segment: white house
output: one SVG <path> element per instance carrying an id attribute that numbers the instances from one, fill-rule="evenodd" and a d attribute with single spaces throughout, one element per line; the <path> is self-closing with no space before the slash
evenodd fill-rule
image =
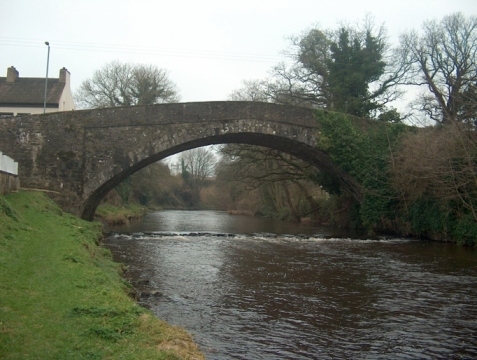
<path id="1" fill-rule="evenodd" d="M 23 78 L 19 76 L 19 72 L 12 66 L 7 69 L 7 77 L 0 77 L 0 116 L 5 115 L 11 115 L 34 114 L 43 113 L 44 109 L 45 85 L 45 78 Z M 48 78 L 47 85 L 46 108 L 46 112 L 53 112 L 74 110 L 74 103 L 70 85 L 70 73 L 66 68 L 62 68 L 59 73 L 59 78 Z"/>

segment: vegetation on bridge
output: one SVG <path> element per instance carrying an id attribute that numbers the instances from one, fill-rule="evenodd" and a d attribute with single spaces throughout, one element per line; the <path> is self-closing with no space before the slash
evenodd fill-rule
<path id="1" fill-rule="evenodd" d="M 98 223 L 90 223 L 63 212 L 49 199 L 40 192 L 21 192 L 0 198 L 0 358 L 9 359 L 204 359 L 188 334 L 159 320 L 149 311 L 138 306 L 127 294 L 132 290 L 120 277 L 118 264 L 113 262 L 109 251 L 97 245 L 101 231 Z"/>

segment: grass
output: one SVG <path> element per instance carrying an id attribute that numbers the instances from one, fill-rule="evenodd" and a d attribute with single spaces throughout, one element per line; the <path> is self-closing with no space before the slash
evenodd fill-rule
<path id="1" fill-rule="evenodd" d="M 170 325 L 158 319 L 149 311 L 137 305 L 127 294 L 130 289 L 119 274 L 119 265 L 113 262 L 109 251 L 97 245 L 101 232 L 100 224 L 86 222 L 62 211 L 42 193 L 20 192 L 0 198 L 0 359 L 203 359 L 192 339 L 184 330 Z"/>
<path id="2" fill-rule="evenodd" d="M 142 206 L 138 205 L 116 206 L 107 204 L 99 205 L 95 215 L 97 219 L 101 221 L 110 225 L 119 225 L 128 223 L 131 220 L 137 219 L 145 215 L 148 211 L 148 209 Z"/>

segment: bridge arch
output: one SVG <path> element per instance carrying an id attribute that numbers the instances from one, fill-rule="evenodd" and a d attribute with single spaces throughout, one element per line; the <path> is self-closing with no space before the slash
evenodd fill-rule
<path id="1" fill-rule="evenodd" d="M 19 174 L 22 186 L 48 190 L 63 208 L 91 221 L 100 200 L 112 189 L 129 176 L 152 163 L 174 154 L 197 147 L 216 144 L 239 143 L 268 147 L 290 154 L 315 166 L 332 176 L 344 190 L 360 201 L 362 197 L 360 185 L 348 174 L 341 170 L 326 153 L 316 147 L 320 127 L 311 109 L 266 103 L 248 102 L 199 102 L 111 108 L 15 117 L 0 121 L 0 147 L 11 149 L 8 155 L 19 160 Z"/>
<path id="2" fill-rule="evenodd" d="M 234 143 L 254 145 L 266 147 L 285 152 L 313 165 L 317 167 L 322 171 L 325 171 L 338 181 L 343 188 L 359 200 L 361 195 L 359 186 L 350 176 L 339 169 L 331 160 L 328 155 L 312 146 L 293 140 L 277 136 L 242 132 L 244 133 L 227 134 L 203 138 L 191 141 L 152 155 L 148 157 L 117 174 L 94 190 L 86 200 L 83 207 L 81 217 L 87 220 L 93 220 L 96 209 L 102 198 L 122 181 L 134 173 L 151 164 L 172 155 L 191 149 L 203 146 Z"/>

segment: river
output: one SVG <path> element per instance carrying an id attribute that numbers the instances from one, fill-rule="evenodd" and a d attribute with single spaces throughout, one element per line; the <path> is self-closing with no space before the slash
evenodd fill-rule
<path id="1" fill-rule="evenodd" d="M 127 276 L 140 293 L 140 303 L 149 308 L 162 320 L 188 329 L 208 359 L 477 359 L 477 251 L 449 244 L 405 239 L 350 239 L 330 228 L 309 226 L 211 211 L 161 211 L 149 214 L 140 221 L 127 226 L 108 229 L 116 232 L 105 239 L 104 245 L 112 251 L 114 259 L 128 266 Z"/>

